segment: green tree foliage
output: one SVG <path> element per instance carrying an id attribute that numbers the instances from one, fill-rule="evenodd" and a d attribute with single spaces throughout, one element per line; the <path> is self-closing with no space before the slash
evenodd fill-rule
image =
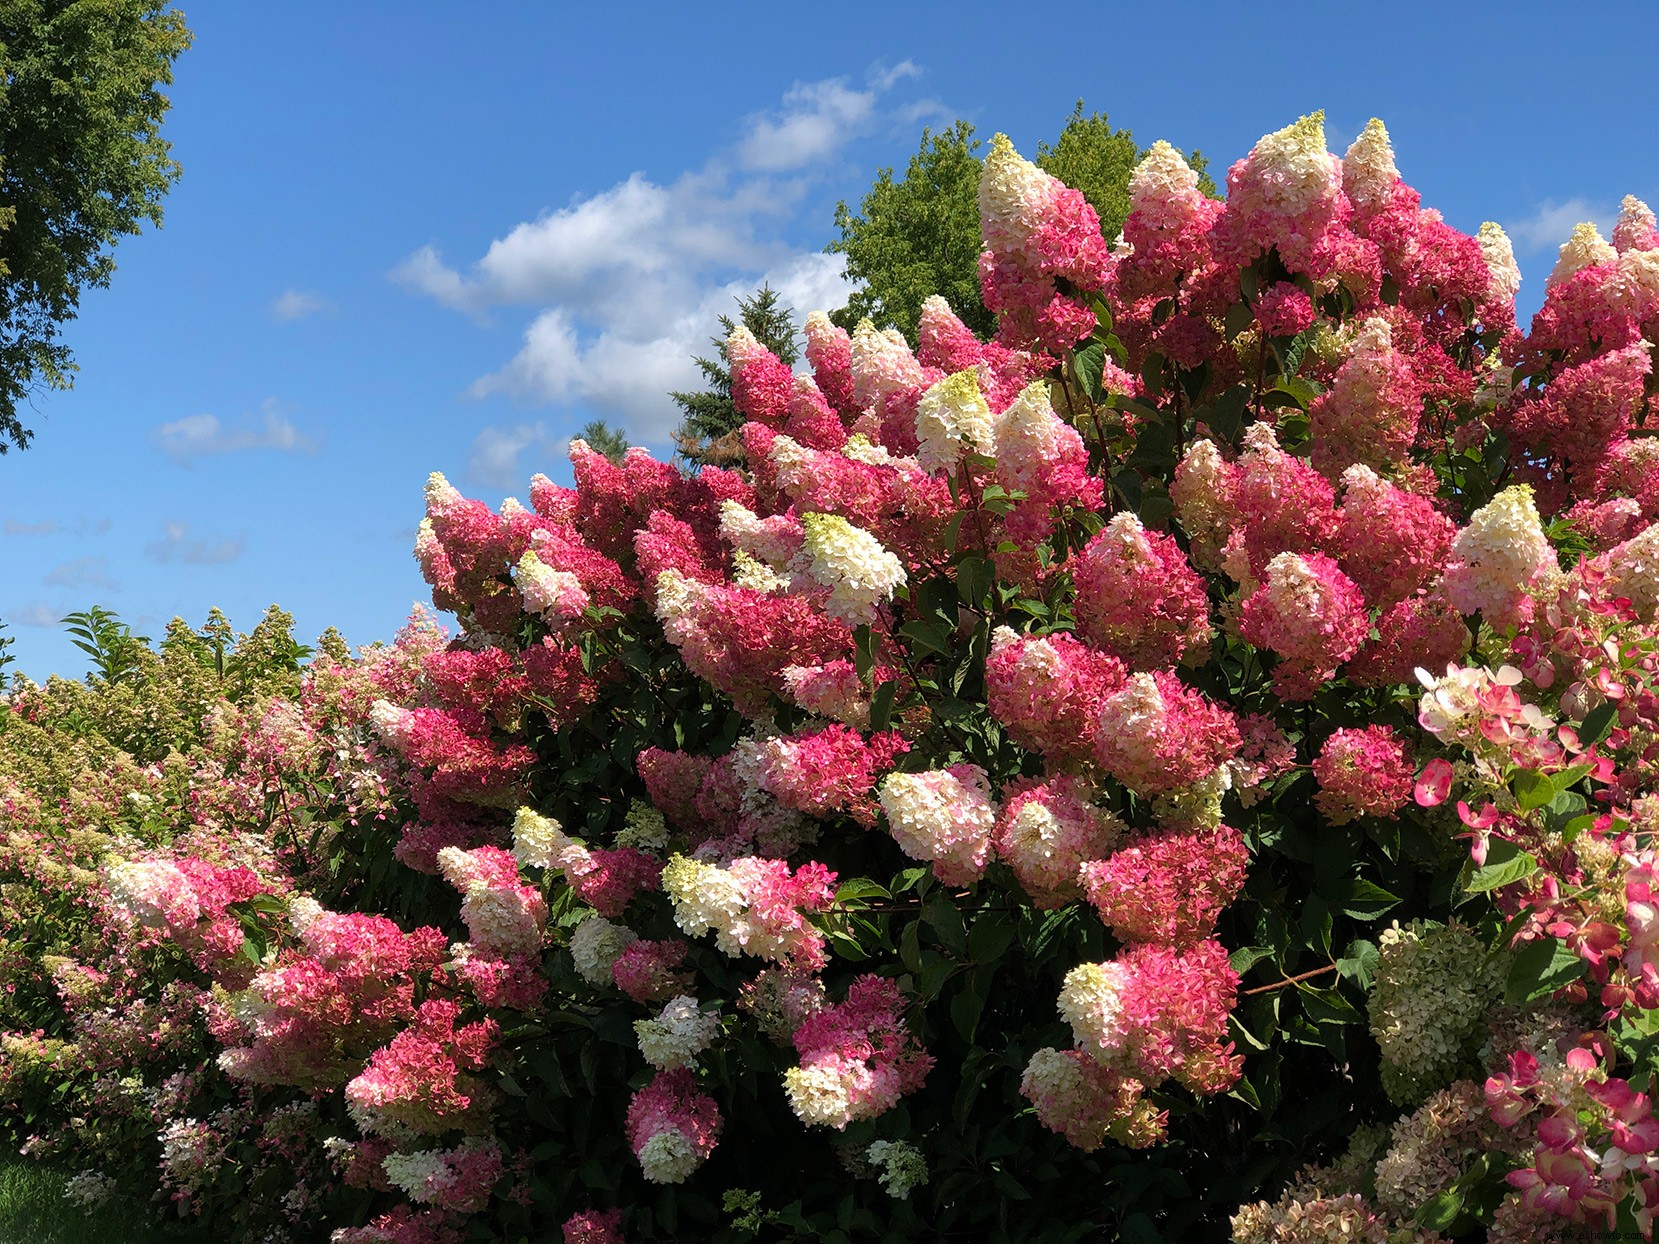
<path id="1" fill-rule="evenodd" d="M 631 445 L 624 432 L 601 419 L 588 421 L 578 432 L 577 437 L 587 443 L 594 450 L 613 462 L 620 463 Z"/>
<path id="2" fill-rule="evenodd" d="M 922 302 L 935 292 L 945 298 L 969 327 L 984 337 L 995 331 L 995 318 L 980 303 L 977 260 L 981 247 L 977 194 L 981 162 L 976 150 L 982 146 L 969 122 L 961 121 L 937 134 L 924 128 L 919 152 L 912 158 L 902 179 L 895 181 L 892 168 L 881 170 L 856 215 L 844 201 L 837 205 L 835 223 L 842 236 L 825 249 L 846 255 L 848 276 L 863 283 L 833 319 L 849 329 L 864 317 L 898 328 L 913 342 Z"/>
<path id="3" fill-rule="evenodd" d="M 981 145 L 971 124 L 961 120 L 937 134 L 927 129 L 902 179 L 895 181 L 893 168 L 882 169 L 856 214 L 845 201 L 837 206 L 835 223 L 841 235 L 825 249 L 846 255 L 848 275 L 863 285 L 832 318 L 848 330 L 866 316 L 880 325 L 896 327 L 914 344 L 921 306 L 926 297 L 939 293 L 973 331 L 987 338 L 995 331 L 995 318 L 980 302 L 978 264 L 981 242 L 978 207 Z M 1105 113 L 1085 114 L 1081 99 L 1054 144 L 1039 143 L 1036 163 L 1066 184 L 1082 191 L 1099 216 L 1104 236 L 1115 240 L 1129 211 L 1128 178 L 1144 152 L 1127 129 L 1113 130 Z M 1206 160 L 1196 150 L 1188 157 L 1206 194 L 1217 190 L 1205 173 Z"/>
<path id="4" fill-rule="evenodd" d="M 111 248 L 120 237 L 162 220 L 161 201 L 180 171 L 159 131 L 169 102 L 161 88 L 171 83 L 173 62 L 192 40 L 182 14 L 161 0 L 0 0 L 0 451 L 26 447 L 32 434 L 19 419 L 18 405 L 39 387 L 67 388 L 75 369 L 70 350 L 59 339 L 61 325 L 75 316 L 82 289 L 107 285 L 115 267 Z"/>
<path id="5" fill-rule="evenodd" d="M 675 392 L 670 395 L 685 416 L 675 435 L 682 456 L 696 464 L 727 465 L 741 458 L 741 448 L 735 436 L 744 421 L 733 404 L 730 373 L 725 352 L 725 340 L 740 322 L 767 348 L 785 364 L 793 366 L 799 356 L 792 309 L 782 303 L 777 292 L 765 284 L 751 296 L 737 298 L 738 317 L 720 315 L 721 335 L 710 340 L 715 349 L 713 358 L 695 357 L 708 388 L 693 392 Z"/>
<path id="6" fill-rule="evenodd" d="M 92 673 L 109 683 L 115 683 L 136 670 L 140 660 L 140 651 L 149 641 L 148 636 L 136 635 L 114 612 L 94 604 L 87 610 L 70 614 L 62 619 L 74 645 L 91 659 Z"/>

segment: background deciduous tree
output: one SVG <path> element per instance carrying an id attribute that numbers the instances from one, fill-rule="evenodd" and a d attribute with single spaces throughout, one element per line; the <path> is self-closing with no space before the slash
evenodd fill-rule
<path id="1" fill-rule="evenodd" d="M 59 338 L 63 323 L 74 318 L 83 289 L 107 285 L 115 266 L 111 249 L 118 239 L 162 220 L 162 199 L 180 172 L 159 129 L 170 102 L 161 89 L 171 83 L 173 62 L 192 40 L 182 13 L 160 0 L 0 0 L 0 451 L 26 447 L 32 434 L 19 417 L 18 406 L 39 388 L 68 388 L 75 367 L 71 352 Z"/>
<path id="2" fill-rule="evenodd" d="M 981 303 L 977 260 L 981 249 L 978 195 L 981 166 L 973 124 L 962 120 L 937 134 L 924 128 L 920 147 L 899 181 L 891 168 L 881 170 L 856 213 L 845 201 L 837 206 L 835 223 L 841 235 L 825 249 L 846 255 L 848 275 L 863 284 L 834 319 L 848 329 L 867 316 L 883 327 L 896 327 L 914 343 L 922 302 L 932 294 L 942 295 L 965 323 L 984 338 L 995 333 L 995 318 Z M 1100 218 L 1103 233 L 1110 240 L 1117 236 L 1129 211 L 1128 176 L 1144 153 L 1127 129 L 1113 130 L 1105 113 L 1085 114 L 1081 99 L 1053 145 L 1039 144 L 1036 163 L 1066 184 L 1082 191 Z M 1188 157 L 1205 193 L 1214 195 L 1217 189 L 1205 173 L 1206 160 L 1196 150 Z"/>

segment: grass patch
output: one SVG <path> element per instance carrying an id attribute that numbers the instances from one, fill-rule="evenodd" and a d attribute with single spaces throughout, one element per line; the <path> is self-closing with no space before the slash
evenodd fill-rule
<path id="1" fill-rule="evenodd" d="M 148 1207 L 114 1203 L 89 1212 L 70 1202 L 63 1194 L 66 1175 L 58 1169 L 19 1159 L 0 1159 L 0 1244 L 91 1244 L 96 1241 L 119 1241 L 123 1244 L 163 1244 L 177 1237 L 150 1222 Z"/>

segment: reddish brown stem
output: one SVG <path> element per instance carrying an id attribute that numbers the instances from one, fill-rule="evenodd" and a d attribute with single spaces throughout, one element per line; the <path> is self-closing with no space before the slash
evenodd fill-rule
<path id="1" fill-rule="evenodd" d="M 1337 970 L 1338 966 L 1335 962 L 1325 967 L 1283 979 L 1274 983 L 1244 991 L 1242 996 L 1249 996 L 1274 991 L 1285 986 L 1321 976 Z"/>

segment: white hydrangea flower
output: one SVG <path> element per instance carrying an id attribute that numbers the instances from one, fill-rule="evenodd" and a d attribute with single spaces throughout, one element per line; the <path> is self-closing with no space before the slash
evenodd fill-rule
<path id="1" fill-rule="evenodd" d="M 1353 206 L 1363 211 L 1385 206 L 1399 177 L 1399 173 L 1388 133 L 1381 119 L 1372 118 L 1348 149 L 1342 161 L 1343 189 Z"/>
<path id="2" fill-rule="evenodd" d="M 691 613 L 701 595 L 700 584 L 672 569 L 659 572 L 656 585 L 655 613 L 670 642 L 680 645 L 697 628 Z"/>
<path id="3" fill-rule="evenodd" d="M 1059 1013 L 1072 1029 L 1077 1046 L 1110 1063 L 1128 1049 L 1132 1035 L 1126 1024 L 1120 997 L 1129 974 L 1123 965 L 1114 963 L 1084 963 L 1073 968 L 1064 979 L 1058 1001 Z"/>
<path id="4" fill-rule="evenodd" d="M 914 459 L 892 454 L 885 446 L 877 445 L 861 433 L 854 433 L 847 441 L 841 450 L 842 455 L 850 460 L 862 463 L 866 465 L 903 467 L 916 465 Z"/>
<path id="5" fill-rule="evenodd" d="M 666 820 L 662 813 L 650 805 L 639 800 L 632 800 L 623 828 L 616 836 L 616 846 L 654 851 L 665 849 L 669 835 Z"/>
<path id="6" fill-rule="evenodd" d="M 924 393 L 917 406 L 916 423 L 919 445 L 916 457 L 921 468 L 931 473 L 943 470 L 954 474 L 965 447 L 986 455 L 995 455 L 992 413 L 973 371 L 961 371 L 946 377 L 933 385 Z"/>
<path id="7" fill-rule="evenodd" d="M 1617 257 L 1614 248 L 1601 236 L 1594 222 L 1582 222 L 1575 227 L 1569 240 L 1561 246 L 1557 263 L 1546 281 L 1546 289 L 1552 288 L 1585 268 L 1611 262 Z"/>
<path id="8" fill-rule="evenodd" d="M 1606 557 L 1609 577 L 1618 594 L 1629 598 L 1633 607 L 1642 619 L 1649 622 L 1659 619 L 1659 523 L 1649 526 L 1636 536 L 1612 549 Z"/>
<path id="9" fill-rule="evenodd" d="M 588 854 L 586 849 L 565 834 L 560 823 L 556 819 L 544 816 L 527 807 L 521 807 L 515 815 L 513 827 L 514 841 L 513 854 L 519 865 L 551 869 L 566 869 L 584 863 Z"/>
<path id="10" fill-rule="evenodd" d="M 781 574 L 764 562 L 738 549 L 732 556 L 732 582 L 734 586 L 773 595 L 786 593 L 793 585 L 795 576 L 785 573 Z"/>
<path id="11" fill-rule="evenodd" d="M 384 741 L 394 748 L 401 746 L 406 736 L 412 717 L 410 710 L 398 706 L 385 699 L 377 699 L 371 706 L 369 717 L 371 726 Z"/>
<path id="12" fill-rule="evenodd" d="M 978 195 L 982 231 L 987 246 L 997 250 L 1012 251 L 1023 247 L 1041 222 L 1043 210 L 1052 202 L 1059 188 L 1056 179 L 1017 153 L 1007 135 L 999 133 L 994 136 L 982 169 Z"/>
<path id="13" fill-rule="evenodd" d="M 872 321 L 866 318 L 858 324 L 852 336 L 851 367 L 855 401 L 861 408 L 870 409 L 889 396 L 910 391 L 922 384 L 926 377 L 902 335 L 893 329 L 877 330 Z"/>
<path id="14" fill-rule="evenodd" d="M 879 1169 L 879 1180 L 885 1191 L 894 1199 L 907 1199 L 911 1189 L 928 1183 L 928 1171 L 925 1159 L 919 1150 L 907 1142 L 878 1140 L 871 1143 L 866 1152 L 866 1159 Z"/>
<path id="15" fill-rule="evenodd" d="M 996 813 L 985 771 L 976 765 L 959 765 L 955 771 L 893 772 L 883 779 L 877 795 L 895 842 L 912 859 L 934 862 L 941 878 L 952 884 L 971 882 L 983 872 L 988 858 Z"/>
<path id="16" fill-rule="evenodd" d="M 1198 177 L 1179 150 L 1161 138 L 1155 141 L 1146 154 L 1132 171 L 1128 185 L 1131 211 L 1158 212 L 1170 203 L 1185 201 L 1198 193 Z"/>
<path id="17" fill-rule="evenodd" d="M 827 1063 L 815 1063 L 810 1065 L 790 1067 L 784 1074 L 784 1086 L 791 1108 L 805 1124 L 828 1126 L 843 1130 L 854 1117 L 853 1088 L 833 1066 Z"/>
<path id="18" fill-rule="evenodd" d="M 1419 920 L 1403 928 L 1396 922 L 1379 937 L 1379 957 L 1369 1004 L 1371 1030 L 1383 1054 L 1382 1081 L 1390 1099 L 1400 1105 L 1414 1104 L 1457 1078 L 1463 1060 L 1474 1052 L 1483 1015 L 1501 988 L 1508 966 L 1500 960 L 1489 961 L 1484 944 L 1471 930 L 1458 926 L 1448 927 Z"/>
<path id="19" fill-rule="evenodd" d="M 1497 222 L 1488 221 L 1482 223 L 1476 236 L 1490 275 L 1489 295 L 1500 300 L 1512 299 L 1516 295 L 1522 279 L 1511 241 L 1507 234 Z"/>
<path id="20" fill-rule="evenodd" d="M 447 1186 L 448 1167 L 443 1151 L 429 1150 L 410 1153 L 392 1153 L 383 1158 L 382 1167 L 389 1181 L 405 1193 L 410 1199 L 419 1203 L 428 1203 L 438 1198 Z"/>
<path id="21" fill-rule="evenodd" d="M 655 1018 L 636 1021 L 634 1027 L 640 1051 L 648 1063 L 662 1071 L 690 1066 L 720 1033 L 720 1022 L 718 1012 L 702 1012 L 695 997 L 680 995 L 670 1000 Z"/>
<path id="22" fill-rule="evenodd" d="M 599 988 L 609 987 L 613 983 L 611 973 L 614 962 L 626 948 L 638 940 L 637 934 L 594 913 L 583 920 L 572 933 L 569 947 L 577 973 L 589 984 Z"/>
<path id="23" fill-rule="evenodd" d="M 325 909 L 313 898 L 307 895 L 299 895 L 290 900 L 288 907 L 289 924 L 292 929 L 302 940 L 306 939 L 309 931 L 318 919 L 326 913 Z"/>
<path id="24" fill-rule="evenodd" d="M 1037 381 L 1025 387 L 1015 399 L 994 421 L 994 443 L 996 447 L 998 481 L 1007 489 L 1027 492 L 1038 491 L 1051 469 L 1069 427 L 1052 408 L 1047 381 Z"/>
<path id="25" fill-rule="evenodd" d="M 737 501 L 728 498 L 720 504 L 719 536 L 735 549 L 760 560 L 775 569 L 783 569 L 800 548 L 801 534 L 798 525 L 783 518 L 764 519 Z"/>
<path id="26" fill-rule="evenodd" d="M 424 497 L 427 510 L 429 514 L 451 506 L 464 499 L 441 472 L 434 471 L 429 476 L 424 489 Z"/>
<path id="27" fill-rule="evenodd" d="M 678 1184 L 684 1182 L 698 1167 L 701 1161 L 693 1145 L 679 1129 L 670 1127 L 656 1133 L 642 1146 L 637 1156 L 646 1180 L 660 1184 Z"/>
<path id="28" fill-rule="evenodd" d="M 66 1181 L 64 1192 L 65 1197 L 81 1207 L 91 1209 L 110 1201 L 117 1189 L 116 1181 L 104 1173 L 87 1169 L 72 1176 Z"/>
<path id="29" fill-rule="evenodd" d="M 726 357 L 730 365 L 734 369 L 763 358 L 768 352 L 746 325 L 737 324 L 726 338 L 725 349 Z"/>
<path id="30" fill-rule="evenodd" d="M 164 860 L 123 861 L 106 870 L 106 882 L 113 903 L 139 925 L 159 929 L 174 924 L 183 925 L 194 924 L 200 913 L 199 903 L 188 878 L 176 865 Z"/>
<path id="31" fill-rule="evenodd" d="M 1626 195 L 1622 201 L 1619 215 L 1613 231 L 1613 243 L 1617 251 L 1621 254 L 1651 246 L 1654 233 L 1659 224 L 1654 213 L 1645 202 L 1633 195 Z"/>
<path id="32" fill-rule="evenodd" d="M 1511 485 L 1472 515 L 1469 523 L 1453 540 L 1445 583 L 1446 596 L 1452 605 L 1467 615 L 1480 610 L 1502 617 L 1511 610 L 1514 600 L 1528 588 L 1540 571 L 1555 564 L 1554 552 L 1543 530 L 1529 485 Z"/>
<path id="33" fill-rule="evenodd" d="M 837 515 L 809 513 L 802 516 L 805 540 L 802 552 L 809 576 L 830 591 L 824 610 L 831 616 L 852 625 L 874 622 L 879 609 L 907 579 L 903 563 L 872 535 Z"/>
<path id="34" fill-rule="evenodd" d="M 1323 126 L 1324 114 L 1322 109 L 1258 140 L 1249 157 L 1258 174 L 1251 183 L 1252 208 L 1291 218 L 1301 216 L 1332 192 L 1340 172 L 1340 161 L 1327 150 Z"/>
<path id="35" fill-rule="evenodd" d="M 791 437 L 781 433 L 773 438 L 769 454 L 780 488 L 791 497 L 797 496 L 811 483 L 813 453 Z"/>
<path id="36" fill-rule="evenodd" d="M 773 957 L 782 950 L 782 943 L 766 935 L 745 917 L 750 903 L 741 881 L 727 869 L 677 854 L 671 857 L 662 874 L 662 889 L 673 904 L 675 921 L 681 930 L 696 937 L 713 929 L 718 948 L 732 958 L 746 952 L 763 957 Z"/>
<path id="37" fill-rule="evenodd" d="M 1618 274 L 1609 292 L 1616 305 L 1627 312 L 1640 318 L 1647 318 L 1659 304 L 1659 250 L 1631 249 L 1618 256 Z"/>
<path id="38" fill-rule="evenodd" d="M 516 566 L 514 580 L 528 611 L 556 626 L 564 626 L 581 617 L 589 602 L 589 596 L 578 576 L 570 572 L 556 570 L 545 564 L 533 548 L 523 554 Z"/>

